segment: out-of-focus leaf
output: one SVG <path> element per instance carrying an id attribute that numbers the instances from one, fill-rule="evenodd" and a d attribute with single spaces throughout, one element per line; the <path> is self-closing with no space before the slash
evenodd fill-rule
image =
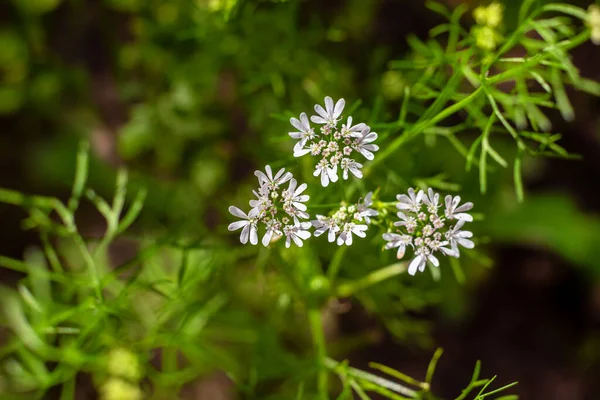
<path id="1" fill-rule="evenodd" d="M 544 246 L 549 248 L 573 263 L 586 265 L 600 275 L 600 270 L 597 260 L 598 237 L 600 237 L 600 218 L 586 214 L 578 209 L 573 200 L 565 196 L 554 194 L 548 194 L 532 197 L 512 210 L 504 210 L 499 206 L 495 213 L 488 216 L 486 229 L 490 232 L 493 240 L 515 243 L 525 243 Z"/>

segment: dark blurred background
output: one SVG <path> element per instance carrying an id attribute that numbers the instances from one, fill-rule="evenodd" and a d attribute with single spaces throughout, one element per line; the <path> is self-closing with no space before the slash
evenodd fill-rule
<path id="1" fill-rule="evenodd" d="M 87 136 L 92 150 L 91 185 L 101 193 L 109 193 L 117 166 L 128 165 L 135 185 L 147 185 L 151 192 L 144 212 L 149 230 L 173 229 L 195 237 L 219 230 L 228 222 L 221 206 L 265 160 L 276 159 L 285 146 L 287 110 L 308 110 L 309 98 L 318 101 L 326 94 L 364 100 L 361 108 L 369 109 L 379 100 L 392 110 L 402 92 L 402 75 L 385 74 L 388 61 L 406 56 L 406 38 L 410 33 L 426 39 L 429 29 L 443 21 L 419 1 L 365 0 L 306 1 L 114 0 L 11 0 L 0 3 L 0 186 L 31 193 L 68 197 L 78 141 Z M 556 110 L 549 113 L 554 131 L 564 134 L 561 143 L 569 152 L 582 155 L 582 160 L 532 159 L 525 164 L 526 203 L 508 210 L 501 207 L 505 199 L 512 199 L 511 179 L 497 178 L 494 190 L 475 204 L 486 204 L 488 251 L 494 267 L 468 270 L 466 285 L 448 284 L 443 298 L 454 298 L 414 316 L 431 328 L 432 341 L 422 346 L 406 345 L 389 333 L 357 303 L 340 317 L 338 335 L 372 332 L 367 345 L 349 355 L 352 364 L 364 368 L 370 360 L 386 364 L 414 376 L 422 376 L 432 353 L 431 342 L 446 349 L 434 381 L 434 392 L 445 397 L 456 396 L 467 383 L 476 360 L 482 360 L 483 376 L 498 375 L 498 384 L 520 381 L 516 391 L 523 399 L 570 400 L 600 398 L 600 158 L 599 99 L 572 91 L 568 92 L 577 112 L 575 122 L 565 123 Z M 37 240 L 34 233 L 20 229 L 25 212 L 0 204 L 0 254 L 18 258 Z M 574 51 L 573 58 L 584 77 L 600 80 L 600 49 L 589 42 Z M 84 209 L 78 216 L 85 232 L 92 234 L 103 228 L 97 215 Z M 13 284 L 20 276 L 0 268 L 0 281 Z M 518 1 L 507 2 L 506 19 L 513 17 Z M 454 0 L 445 3 L 452 8 L 460 2 Z"/>

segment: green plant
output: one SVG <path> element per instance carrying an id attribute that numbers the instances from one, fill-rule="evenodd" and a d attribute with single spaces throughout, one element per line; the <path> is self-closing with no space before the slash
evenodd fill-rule
<path id="1" fill-rule="evenodd" d="M 128 170 L 119 168 L 111 202 L 92 189 L 87 139 L 78 150 L 73 187 L 68 201 L 0 188 L 0 202 L 25 209 L 24 229 L 39 233 L 39 244 L 29 248 L 22 259 L 0 256 L 0 266 L 23 274 L 16 286 L 0 286 L 0 323 L 8 332 L 0 352 L 0 394 L 20 398 L 41 398 L 56 390 L 64 400 L 75 398 L 78 376 L 89 375 L 102 399 L 171 398 L 215 371 L 224 371 L 241 398 L 368 399 L 371 392 L 390 399 L 438 399 L 431 387 L 441 350 L 436 351 L 421 380 L 378 363 L 369 364 L 374 373 L 349 365 L 348 350 L 370 343 L 370 337 L 332 338 L 325 335 L 338 299 L 351 298 L 377 320 L 396 341 L 431 348 L 428 323 L 413 315 L 437 304 L 449 307 L 441 286 L 464 282 L 471 272 L 490 262 L 485 252 L 486 235 L 514 236 L 481 195 L 492 196 L 503 186 L 503 170 L 512 166 L 511 176 L 517 201 L 524 202 L 523 163 L 530 157 L 576 158 L 557 143 L 561 135 L 553 133 L 548 110 L 556 109 L 567 122 L 575 116 L 565 86 L 600 96 L 600 83 L 581 77 L 568 52 L 594 37 L 596 11 L 569 5 L 522 1 L 513 27 L 497 2 L 474 10 L 475 25 L 469 30 L 464 23 L 469 11 L 463 4 L 452 10 L 430 1 L 427 6 L 448 20 L 431 30 L 429 39 L 407 38 L 413 52 L 407 58 L 389 62 L 389 71 L 382 71 L 383 57 L 372 57 L 376 75 L 372 98 L 347 104 L 327 97 L 310 124 L 307 114 L 294 113 L 329 92 L 360 92 L 352 84 L 352 70 L 339 55 L 327 53 L 317 45 L 324 37 L 336 44 L 352 33 L 335 27 L 327 31 L 298 23 L 300 2 L 186 2 L 173 2 L 107 2 L 108 6 L 130 15 L 136 41 L 118 48 L 118 67 L 126 101 L 141 99 L 119 136 L 120 152 L 134 168 L 146 159 L 143 170 L 180 178 L 185 199 L 164 211 L 153 196 L 171 197 L 170 188 L 151 184 L 132 193 Z M 230 221 L 225 204 L 242 204 L 248 192 L 232 187 L 226 178 L 228 161 L 236 157 L 268 167 L 257 171 L 258 185 L 248 213 L 232 205 L 229 211 L 241 221 Z M 515 384 L 493 386 L 496 378 L 482 379 L 478 361 L 470 381 L 456 399 L 516 399 L 503 393 Z M 174 221 L 197 216 L 192 207 L 220 216 L 216 227 L 169 226 Z M 101 237 L 87 234 L 80 219 L 86 205 L 105 221 Z M 567 249 L 568 256 L 593 265 L 587 246 Z M 132 248 L 133 257 L 119 261 L 112 250 L 120 244 Z M 557 247 L 571 242 L 545 228 L 545 239 Z M 229 222 L 231 230 L 241 229 L 241 243 L 263 246 L 239 246 L 224 229 Z M 347 10 L 358 26 L 365 11 L 353 3 Z M 241 136 L 234 121 L 245 112 L 248 126 Z M 578 231 L 584 238 L 599 228 L 593 220 Z M 169 215 L 166 229 L 153 214 Z M 287 135 L 283 123 L 289 120 L 296 131 Z M 461 205 L 459 195 L 476 200 Z M 474 234 L 461 228 L 472 221 Z M 438 192 L 450 192 L 442 202 Z M 266 24 L 274 31 L 259 30 Z"/>

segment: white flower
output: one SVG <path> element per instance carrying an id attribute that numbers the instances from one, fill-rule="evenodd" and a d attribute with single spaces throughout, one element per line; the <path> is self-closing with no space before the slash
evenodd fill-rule
<path id="1" fill-rule="evenodd" d="M 265 168 L 266 174 L 259 170 L 255 171 L 255 176 L 258 178 L 260 186 L 267 185 L 268 188 L 272 190 L 277 188 L 281 184 L 287 182 L 294 176 L 289 172 L 286 173 L 284 168 L 280 169 L 275 176 L 273 176 L 271 168 L 268 164 Z"/>
<path id="2" fill-rule="evenodd" d="M 318 115 L 314 115 L 310 118 L 313 123 L 319 124 L 336 125 L 343 110 L 345 105 L 345 101 L 343 98 L 338 100 L 335 105 L 335 107 L 331 97 L 327 96 L 325 99 L 325 109 L 320 105 L 315 105 L 314 108 Z"/>
<path id="3" fill-rule="evenodd" d="M 364 123 L 360 123 L 353 126 L 352 124 L 353 120 L 352 116 L 348 116 L 347 123 L 342 125 L 341 134 L 344 137 L 360 137 L 360 132 L 368 126 Z"/>
<path id="4" fill-rule="evenodd" d="M 310 195 L 301 195 L 307 189 L 307 185 L 308 184 L 304 183 L 297 187 L 297 181 L 292 178 L 289 185 L 288 190 L 284 192 L 284 197 L 285 201 L 290 203 L 293 206 L 300 210 L 305 211 L 308 209 L 304 203 L 310 199 Z"/>
<path id="5" fill-rule="evenodd" d="M 314 129 L 310 125 L 310 123 L 306 113 L 300 113 L 300 119 L 292 118 L 291 117 L 290 122 L 298 131 L 296 132 L 289 132 L 290 137 L 300 140 L 297 145 L 303 147 L 307 140 L 311 139 L 315 136 Z"/>
<path id="6" fill-rule="evenodd" d="M 268 208 L 272 205 L 272 201 L 269 197 L 269 192 L 267 188 L 263 186 L 258 188 L 258 190 L 253 190 L 252 192 L 257 198 L 249 201 L 249 205 L 254 209 L 257 209 L 259 213 Z"/>
<path id="7" fill-rule="evenodd" d="M 338 209 L 329 216 L 317 215 L 317 220 L 310 221 L 315 229 L 314 236 L 317 237 L 327 232 L 329 242 L 337 241 L 337 245 L 351 245 L 353 242 L 353 235 L 363 238 L 366 237 L 366 231 L 371 222 L 370 218 L 378 215 L 378 211 L 368 208 L 373 204 L 372 197 L 373 193 L 369 192 L 363 201 L 358 203 L 349 205 L 342 203 Z"/>
<path id="8" fill-rule="evenodd" d="M 457 219 L 464 220 L 468 222 L 473 222 L 473 217 L 469 214 L 464 212 L 473 209 L 473 203 L 468 202 L 460 206 L 459 205 L 461 198 L 458 196 L 453 197 L 450 195 L 445 196 L 445 207 L 446 205 L 445 216 L 449 219 Z"/>
<path id="9" fill-rule="evenodd" d="M 233 215 L 242 219 L 241 221 L 237 221 L 229 224 L 228 229 L 230 231 L 234 231 L 243 228 L 240 237 L 240 241 L 242 244 L 246 244 L 249 238 L 251 244 L 254 245 L 258 244 L 257 224 L 256 218 L 259 212 L 258 209 L 254 208 L 247 214 L 238 208 L 234 206 L 229 206 L 229 212 Z"/>
<path id="10" fill-rule="evenodd" d="M 408 232 L 411 233 L 417 226 L 417 221 L 415 217 L 405 215 L 404 213 L 398 211 L 397 216 L 402 220 L 394 222 L 394 226 L 405 226 Z"/>
<path id="11" fill-rule="evenodd" d="M 283 192 L 284 210 L 289 214 L 293 216 L 299 216 L 302 218 L 308 218 L 308 214 L 306 213 L 307 207 L 303 202 L 309 201 L 310 196 L 301 194 L 307 189 L 307 184 L 305 183 L 297 187 L 297 181 L 292 178 L 290 182 L 289 186 L 287 190 Z"/>
<path id="12" fill-rule="evenodd" d="M 465 223 L 472 221 L 472 216 L 463 212 L 470 210 L 473 206 L 472 202 L 459 205 L 460 197 L 446 196 L 444 204 L 440 204 L 440 195 L 429 188 L 426 195 L 421 189 L 417 194 L 413 189 L 408 189 L 408 195 L 397 195 L 398 202 L 396 205 L 399 210 L 397 214 L 399 220 L 392 223 L 397 228 L 395 232 L 384 233 L 384 239 L 388 241 L 384 249 L 399 247 L 398 256 L 403 256 L 409 243 L 414 249 L 414 257 L 411 261 L 408 268 L 409 274 L 413 275 L 418 271 L 423 271 L 428 263 L 439 267 L 439 260 L 434 254 L 439 251 L 443 256 L 460 257 L 459 246 L 471 249 L 475 245 L 470 239 L 473 233 L 461 230 Z M 454 226 L 450 225 L 455 222 Z"/>
<path id="13" fill-rule="evenodd" d="M 293 156 L 296 157 L 300 157 L 307 154 L 312 152 L 315 148 L 314 143 L 313 146 L 307 148 L 305 147 L 306 143 L 307 142 L 302 140 L 297 143 L 296 144 L 293 149 Z"/>
<path id="14" fill-rule="evenodd" d="M 385 248 L 387 250 L 398 247 L 397 254 L 397 258 L 400 259 L 404 257 L 405 251 L 407 246 L 412 244 L 412 237 L 408 235 L 404 235 L 393 233 L 383 233 L 383 239 L 387 241 Z"/>
<path id="15" fill-rule="evenodd" d="M 404 194 L 397 196 L 398 203 L 397 204 L 397 208 L 401 210 L 408 210 L 414 212 L 418 212 L 420 209 L 422 199 L 424 194 L 421 189 L 416 195 L 414 189 L 410 188 L 408 190 L 408 196 Z"/>
<path id="16" fill-rule="evenodd" d="M 282 235 L 281 228 L 281 223 L 275 219 L 271 219 L 266 223 L 266 227 L 267 229 L 262 239 L 262 244 L 266 247 L 271 243 L 273 236 L 273 235 L 280 236 Z"/>
<path id="17" fill-rule="evenodd" d="M 358 178 L 362 178 L 363 175 L 361 169 L 363 165 L 349 158 L 342 158 L 340 166 L 343 172 L 342 176 L 344 180 L 348 180 L 348 171 Z"/>
<path id="18" fill-rule="evenodd" d="M 329 231 L 328 236 L 328 240 L 330 243 L 335 241 L 336 235 L 340 229 L 334 219 L 332 218 L 325 217 L 321 215 L 317 215 L 318 220 L 311 221 L 311 223 L 315 229 L 314 236 L 318 237 L 327 231 Z"/>
<path id="19" fill-rule="evenodd" d="M 352 234 L 362 238 L 367 237 L 365 232 L 368 228 L 368 226 L 363 224 L 356 224 L 349 222 L 350 223 L 345 223 L 337 239 L 337 244 L 340 246 L 344 244 L 348 246 L 352 245 L 353 240 L 352 239 Z"/>
<path id="20" fill-rule="evenodd" d="M 357 204 L 357 214 L 356 219 L 360 221 L 365 220 L 366 224 L 370 224 L 371 222 L 370 217 L 374 217 L 378 215 L 378 211 L 373 209 L 369 208 L 373 203 L 372 198 L 373 193 L 371 190 L 366 196 L 362 203 Z"/>
<path id="21" fill-rule="evenodd" d="M 449 242 L 451 248 L 450 250 L 452 254 L 447 254 L 456 257 L 460 257 L 460 252 L 458 246 L 459 245 L 468 249 L 474 248 L 474 244 L 472 240 L 468 239 L 473 236 L 472 232 L 468 231 L 462 231 L 461 229 L 467 221 L 463 219 L 457 221 L 455 226 L 449 229 L 445 234 L 446 238 Z M 444 253 L 448 251 L 447 247 Z"/>
<path id="22" fill-rule="evenodd" d="M 249 201 L 252 208 L 247 215 L 238 208 L 234 206 L 229 207 L 230 213 L 242 219 L 230 224 L 228 228 L 231 231 L 242 229 L 240 240 L 245 245 L 249 240 L 252 245 L 258 244 L 258 230 L 259 224 L 264 224 L 265 232 L 262 238 L 262 245 L 267 246 L 285 233 L 288 239 L 286 245 L 290 247 L 291 241 L 302 246 L 302 240 L 311 236 L 307 229 L 311 227 L 310 223 L 298 223 L 298 218 L 309 220 L 310 216 L 307 212 L 307 207 L 304 203 L 309 200 L 309 196 L 303 193 L 308 188 L 306 184 L 298 184 L 291 173 L 287 172 L 282 168 L 274 176 L 271 167 L 267 165 L 264 172 L 260 171 L 255 171 L 260 186 L 252 192 L 256 198 Z M 280 186 L 289 181 L 287 190 Z"/>
<path id="23" fill-rule="evenodd" d="M 324 159 L 316 165 L 315 170 L 313 174 L 316 177 L 320 175 L 321 185 L 324 187 L 328 186 L 330 181 L 333 182 L 337 182 L 338 178 L 337 172 L 337 168 L 332 168 L 327 161 Z"/>
<path id="24" fill-rule="evenodd" d="M 320 129 L 321 134 L 315 134 L 305 113 L 300 114 L 300 119 L 291 118 L 290 122 L 298 131 L 289 133 L 291 137 L 298 140 L 293 149 L 293 157 L 301 157 L 309 154 L 320 158 L 315 167 L 314 177 L 320 176 L 322 186 L 326 186 L 331 182 L 336 182 L 338 178 L 337 168 L 342 163 L 342 173 L 343 179 L 348 179 L 350 172 L 358 178 L 362 178 L 362 165 L 354 159 L 353 153 L 359 153 L 368 160 L 374 159 L 373 152 L 378 151 L 379 147 L 371 142 L 377 139 L 376 132 L 370 132 L 370 128 L 364 123 L 353 124 L 353 119 L 350 115 L 344 125 L 338 126 L 341 119 L 341 114 L 345 106 L 345 100 L 341 99 L 334 103 L 331 97 L 327 96 L 325 100 L 325 108 L 319 105 L 315 105 L 315 110 L 318 115 L 311 116 L 310 121 L 322 125 Z"/>
<path id="25" fill-rule="evenodd" d="M 360 133 L 355 143 L 355 147 L 357 151 L 361 154 L 368 160 L 373 160 L 374 156 L 373 152 L 380 150 L 378 146 L 372 143 L 377 139 L 378 135 L 374 132 L 370 132 L 370 126 L 366 126 Z"/>
<path id="26" fill-rule="evenodd" d="M 427 194 L 423 196 L 423 202 L 427 207 L 428 211 L 433 214 L 437 215 L 437 211 L 440 206 L 439 201 L 439 197 L 440 199 L 439 193 L 434 193 L 433 189 L 429 188 Z"/>
<path id="27" fill-rule="evenodd" d="M 418 248 L 415 251 L 416 256 L 410 263 L 408 269 L 408 273 L 413 276 L 418 271 L 423 272 L 428 261 L 436 267 L 440 266 L 439 265 L 439 260 L 434 256 L 430 252 L 425 246 Z"/>
<path id="28" fill-rule="evenodd" d="M 311 222 L 300 222 L 296 220 L 294 225 L 288 225 L 283 228 L 283 232 L 286 237 L 286 241 L 285 245 L 288 249 L 290 246 L 292 241 L 299 247 L 303 246 L 302 240 L 306 240 L 310 238 L 311 234 L 308 230 L 311 226 Z"/>

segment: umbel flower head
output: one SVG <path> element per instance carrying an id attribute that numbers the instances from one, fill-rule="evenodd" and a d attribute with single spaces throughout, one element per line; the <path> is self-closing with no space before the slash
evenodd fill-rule
<path id="1" fill-rule="evenodd" d="M 337 171 L 341 170 L 343 180 L 348 179 L 350 173 L 358 178 L 362 178 L 362 164 L 353 159 L 358 152 L 368 160 L 372 160 L 379 147 L 372 143 L 378 138 L 377 133 L 371 132 L 370 127 L 363 123 L 353 125 L 353 120 L 350 115 L 345 123 L 340 123 L 342 119 L 342 112 L 345 106 L 345 99 L 340 99 L 334 104 L 332 97 L 325 97 L 325 109 L 320 105 L 315 105 L 316 114 L 309 119 L 306 113 L 301 113 L 299 119 L 291 118 L 290 122 L 297 130 L 288 134 L 298 141 L 294 147 L 294 157 L 300 157 L 308 154 L 320 158 L 315 167 L 314 176 L 320 176 L 322 186 L 328 186 L 330 182 L 336 182 L 339 178 Z M 321 126 L 317 133 L 309 121 Z"/>
<path id="2" fill-rule="evenodd" d="M 259 230 L 259 225 L 264 225 L 265 231 L 261 241 L 264 246 L 268 246 L 270 242 L 282 236 L 286 237 L 286 247 L 290 247 L 292 241 L 301 248 L 303 244 L 302 240 L 308 239 L 311 235 L 309 231 L 311 225 L 309 221 L 301 222 L 300 219 L 310 219 L 305 202 L 309 200 L 309 196 L 302 193 L 308 188 L 305 183 L 299 185 L 291 173 L 282 168 L 274 176 L 270 165 L 266 165 L 265 172 L 257 170 L 255 174 L 258 179 L 259 187 L 252 192 L 257 197 L 249 202 L 251 209 L 247 214 L 236 206 L 229 206 L 229 212 L 241 220 L 231 223 L 228 228 L 230 232 L 241 229 L 240 240 L 245 245 L 248 241 L 253 245 L 258 244 Z"/>
<path id="3" fill-rule="evenodd" d="M 464 224 L 473 220 L 472 216 L 467 213 L 474 205 L 469 202 L 461 205 L 459 196 L 445 196 L 444 204 L 440 204 L 440 196 L 430 188 L 426 193 L 421 190 L 416 193 L 411 187 L 406 194 L 397 195 L 398 221 L 394 222 L 395 231 L 384 233 L 383 237 L 387 242 L 384 249 L 397 249 L 397 258 L 402 259 L 408 249 L 413 249 L 414 257 L 409 264 L 408 273 L 413 276 L 417 271 L 423 271 L 428 262 L 438 268 L 440 262 L 435 255 L 438 251 L 442 256 L 460 257 L 459 245 L 469 249 L 474 248 L 474 243 L 470 239 L 473 234 L 469 231 L 462 230 Z"/>
<path id="4" fill-rule="evenodd" d="M 329 242 L 337 241 L 338 246 L 345 245 L 351 246 L 353 242 L 353 234 L 364 239 L 368 226 L 371 222 L 370 218 L 378 215 L 377 211 L 369 207 L 372 205 L 372 197 L 373 193 L 369 191 L 365 199 L 353 205 L 349 205 L 342 204 L 339 209 L 329 216 L 317 215 L 317 220 L 310 221 L 315 229 L 314 236 L 317 237 L 327 232 Z"/>

